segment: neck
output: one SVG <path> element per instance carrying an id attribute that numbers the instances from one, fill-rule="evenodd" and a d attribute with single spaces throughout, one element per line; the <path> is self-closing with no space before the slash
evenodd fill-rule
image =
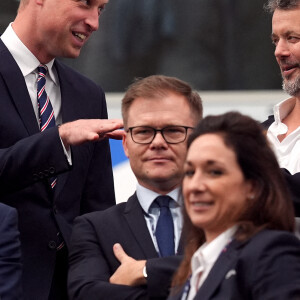
<path id="1" fill-rule="evenodd" d="M 295 97 L 295 105 L 289 114 L 284 118 L 283 123 L 287 125 L 288 129 L 287 135 L 294 131 L 295 130 L 300 126 L 300 95 L 299 97 Z"/>
<path id="2" fill-rule="evenodd" d="M 169 193 L 179 186 L 179 184 L 161 184 L 163 183 L 156 184 L 150 183 L 152 184 L 148 184 L 144 182 L 140 182 L 138 179 L 139 184 L 144 187 L 148 189 L 161 195 L 165 195 Z"/>
<path id="3" fill-rule="evenodd" d="M 24 8 L 19 11 L 12 25 L 13 30 L 22 42 L 32 53 L 41 63 L 46 64 L 54 58 L 52 57 L 48 57 L 43 49 L 43 47 L 39 46 L 39 42 L 37 12 L 37 7 L 32 7 L 32 2 L 29 2 Z"/>

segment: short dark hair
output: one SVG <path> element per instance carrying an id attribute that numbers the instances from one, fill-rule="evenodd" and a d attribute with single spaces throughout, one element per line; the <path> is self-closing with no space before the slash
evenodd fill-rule
<path id="1" fill-rule="evenodd" d="M 189 137 L 187 143 L 188 149 L 195 139 L 205 134 L 211 133 L 219 135 L 223 140 L 226 146 L 233 150 L 236 156 L 238 164 L 246 180 L 253 182 L 255 199 L 247 199 L 247 206 L 244 212 L 240 217 L 238 224 L 239 226 L 235 238 L 241 240 L 246 240 L 259 231 L 263 229 L 283 230 L 291 232 L 294 232 L 295 220 L 293 206 L 286 183 L 275 156 L 268 142 L 261 124 L 249 117 L 236 112 L 231 112 L 216 116 L 207 116 L 200 122 Z M 193 254 L 205 241 L 204 231 L 200 228 L 195 227 L 189 218 L 185 209 L 183 209 L 184 219 L 184 224 L 183 235 L 186 240 L 185 257 L 178 271 L 175 276 L 172 285 L 178 287 L 183 284 L 186 280 L 190 271 L 190 261 Z"/>
<path id="2" fill-rule="evenodd" d="M 300 0 L 268 0 L 268 1 L 264 6 L 264 7 L 268 12 L 273 13 L 276 9 L 280 9 L 285 10 L 293 9 L 299 6 L 300 2 Z"/>
<path id="3" fill-rule="evenodd" d="M 172 92 L 181 95 L 185 97 L 189 105 L 196 124 L 202 119 L 203 110 L 201 97 L 199 95 L 189 84 L 179 79 L 174 77 L 170 77 L 162 75 L 153 75 L 148 77 L 135 79 L 135 80 L 128 88 L 122 100 L 122 115 L 124 123 L 124 127 L 127 128 L 128 118 L 128 112 L 131 105 L 136 98 L 148 98 L 153 99 L 166 96 L 168 93 Z"/>

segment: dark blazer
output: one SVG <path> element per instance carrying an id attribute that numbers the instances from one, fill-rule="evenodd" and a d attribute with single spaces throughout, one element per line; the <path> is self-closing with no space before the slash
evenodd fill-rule
<path id="1" fill-rule="evenodd" d="M 57 127 L 49 129 L 40 134 L 32 105 L 22 73 L 10 53 L 0 39 L 0 105 L 1 109 L 0 128 L 0 201 L 17 208 L 19 215 L 19 224 L 23 258 L 23 270 L 24 298 L 42 300 L 48 298 L 55 263 L 58 229 L 61 233 L 68 246 L 71 230 L 71 225 L 75 217 L 83 213 L 105 209 L 115 204 L 110 153 L 108 141 L 104 141 L 71 147 L 72 157 L 72 167 L 68 165 L 60 140 Z M 78 119 L 101 118 L 107 118 L 107 112 L 105 98 L 103 91 L 88 79 L 56 60 L 54 65 L 57 71 L 60 83 L 62 104 L 62 119 L 64 123 Z M 56 174 L 58 179 L 54 194 L 49 185 L 48 178 Z"/>
<path id="2" fill-rule="evenodd" d="M 87 214 L 76 218 L 73 228 L 69 260 L 69 270 L 68 283 L 69 295 L 71 299 L 92 300 L 104 300 L 165 299 L 167 298 L 171 277 L 180 262 L 180 257 L 159 258 L 155 248 L 144 218 L 144 214 L 136 195 L 135 193 L 126 203 L 121 203 L 104 211 Z M 112 249 L 115 243 L 120 243 L 127 254 L 137 260 L 147 260 L 146 266 L 148 275 L 147 282 L 147 286 L 133 287 L 121 285 L 110 284 L 109 279 L 119 266 L 119 262 L 115 257 Z M 180 254 L 183 247 L 179 247 Z"/>
<path id="3" fill-rule="evenodd" d="M 233 240 L 229 246 L 220 255 L 194 299 L 197 300 L 265 300 L 296 300 L 300 299 L 300 241 L 293 235 L 284 231 L 264 230 L 246 242 L 240 242 Z M 168 300 L 177 300 L 181 299 L 181 293 L 168 297 Z"/>
<path id="4" fill-rule="evenodd" d="M 0 203 L 0 300 L 18 300 L 22 299 L 22 282 L 21 280 L 22 276 L 21 255 L 19 235 L 18 224 L 18 220 L 17 211 L 13 208 L 6 205 Z"/>
<path id="5" fill-rule="evenodd" d="M 294 206 L 295 212 L 296 217 L 300 217 L 300 172 L 296 173 L 292 175 L 289 171 L 282 167 L 282 171 L 288 185 L 290 191 Z M 274 121 L 274 116 L 272 115 L 268 117 L 268 120 L 264 121 L 262 124 L 267 130 Z"/>

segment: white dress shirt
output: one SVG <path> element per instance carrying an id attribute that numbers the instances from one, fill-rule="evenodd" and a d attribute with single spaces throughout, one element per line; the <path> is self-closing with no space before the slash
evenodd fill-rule
<path id="1" fill-rule="evenodd" d="M 198 290 L 202 285 L 211 270 L 217 259 L 223 250 L 226 246 L 232 239 L 237 229 L 237 226 L 233 226 L 225 231 L 212 241 L 209 243 L 205 243 L 196 251 L 192 257 L 191 261 L 191 265 L 192 275 L 190 279 L 190 287 L 188 295 L 187 300 L 193 300 Z"/>
<path id="2" fill-rule="evenodd" d="M 275 120 L 268 129 L 267 136 L 269 140 L 276 155 L 278 161 L 281 168 L 287 169 L 292 175 L 300 171 L 300 127 L 293 131 L 280 142 L 278 139 L 278 135 L 286 134 L 289 128 L 281 121 L 291 112 L 295 105 L 295 98 L 290 98 L 285 100 L 274 106 L 274 118 Z"/>
<path id="3" fill-rule="evenodd" d="M 1 39 L 10 52 L 14 58 L 20 69 L 24 77 L 27 87 L 32 103 L 35 114 L 38 122 L 39 122 L 39 117 L 37 99 L 37 82 L 38 74 L 37 67 L 41 64 L 38 60 L 31 52 L 22 42 L 13 30 L 11 22 L 1 37 Z M 46 76 L 46 91 L 50 99 L 54 112 L 56 124 L 61 124 L 61 98 L 60 87 L 58 77 L 55 68 L 51 68 L 53 67 L 54 60 L 53 60 L 46 64 L 48 68 L 48 72 Z"/>
<path id="4" fill-rule="evenodd" d="M 37 120 L 38 126 L 40 126 L 39 121 L 39 117 L 37 97 L 37 85 L 38 71 L 37 69 L 40 64 L 38 60 L 26 46 L 22 42 L 14 31 L 12 27 L 12 23 L 11 22 L 3 34 L 2 33 L 1 39 L 12 55 L 20 69 L 24 77 L 28 92 L 31 100 L 35 115 Z M 54 59 L 47 64 L 48 71 L 46 75 L 46 91 L 52 105 L 54 111 L 55 121 L 57 125 L 62 123 L 61 108 L 61 95 L 60 86 L 57 73 L 54 67 L 53 68 Z M 69 164 L 72 165 L 71 153 L 70 149 L 66 150 L 61 140 L 61 142 L 67 159 Z"/>
<path id="5" fill-rule="evenodd" d="M 159 253 L 159 249 L 155 235 L 155 231 L 160 212 L 160 209 L 158 205 L 152 204 L 153 202 L 160 194 L 159 194 L 144 187 L 137 183 L 137 187 L 136 192 L 138 200 L 141 206 L 144 211 L 144 215 L 150 235 L 151 235 L 157 253 Z M 173 220 L 174 224 L 175 249 L 175 253 L 177 253 L 179 243 L 182 229 L 182 222 L 183 224 L 181 209 L 182 204 L 182 200 L 180 194 L 180 188 L 177 188 L 166 195 L 169 196 L 175 201 L 171 201 L 169 205 Z"/>

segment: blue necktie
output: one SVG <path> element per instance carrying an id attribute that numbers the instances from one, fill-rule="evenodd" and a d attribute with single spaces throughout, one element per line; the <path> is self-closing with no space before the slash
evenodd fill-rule
<path id="1" fill-rule="evenodd" d="M 41 132 L 42 132 L 48 128 L 54 127 L 55 125 L 55 118 L 53 108 L 45 89 L 46 83 L 46 75 L 48 71 L 48 69 L 46 65 L 44 65 L 40 64 L 38 68 L 37 90 L 37 94 L 38 108 L 39 114 L 40 128 Z M 50 178 L 50 180 L 51 185 L 52 189 L 55 187 L 57 179 L 56 177 L 54 177 Z"/>
<path id="2" fill-rule="evenodd" d="M 160 209 L 160 213 L 157 224 L 155 234 L 160 254 L 161 257 L 170 256 L 175 254 L 174 230 L 173 218 L 171 212 L 169 208 L 169 203 L 172 199 L 168 196 L 158 196 L 155 200 L 158 205 L 159 205 Z"/>

